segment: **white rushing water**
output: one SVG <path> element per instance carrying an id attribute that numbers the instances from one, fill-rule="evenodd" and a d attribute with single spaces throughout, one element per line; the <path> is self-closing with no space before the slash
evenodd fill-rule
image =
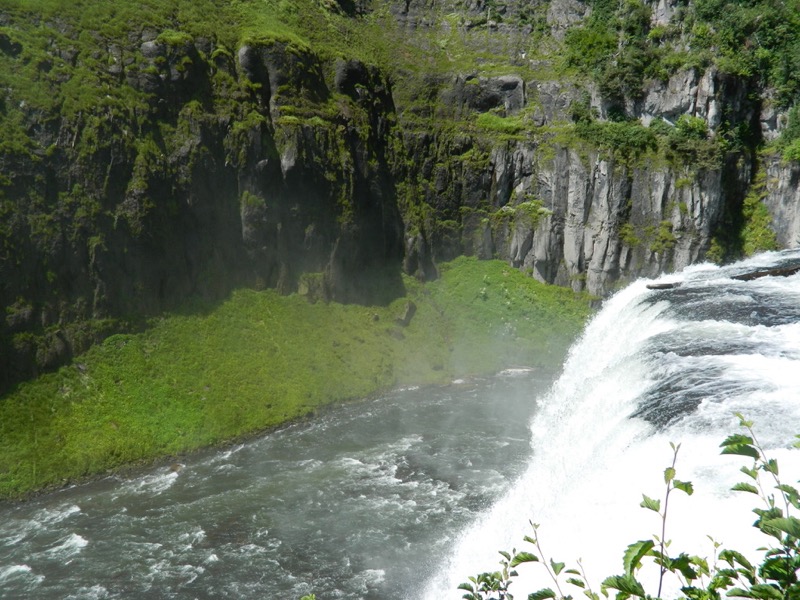
<path id="1" fill-rule="evenodd" d="M 679 492 L 671 495 L 667 531 L 672 556 L 682 551 L 712 557 L 712 539 L 752 556 L 768 541 L 750 525 L 755 518 L 749 510 L 758 505 L 756 496 L 729 491 L 732 485 L 746 478 L 738 469 L 749 463 L 745 457 L 721 456 L 719 445 L 728 434 L 740 432 L 736 411 L 755 421 L 758 439 L 778 461 L 785 481 L 795 482 L 800 475 L 800 453 L 789 449 L 800 424 L 800 274 L 743 281 L 731 277 L 761 269 L 800 264 L 800 251 L 770 253 L 724 268 L 703 264 L 659 281 L 679 284 L 671 289 L 653 290 L 641 279 L 609 299 L 571 351 L 561 377 L 539 401 L 540 407 L 531 424 L 532 446 L 528 469 L 500 500 L 460 536 L 422 596 L 427 600 L 462 597 L 456 587 L 470 575 L 498 569 L 499 550 L 533 550 L 521 538 L 531 533 L 530 521 L 540 524 L 538 532 L 546 555 L 573 568 L 580 559 L 595 590 L 605 576 L 622 573 L 622 552 L 627 545 L 661 532 L 658 515 L 639 507 L 643 494 L 662 499 L 664 492 L 663 470 L 672 462 L 670 443 L 680 444 L 676 477 L 694 483 L 695 493 L 691 498 Z M 553 585 L 542 567 L 524 564 L 510 591 L 522 597 L 535 590 Z M 640 575 L 655 595 L 656 566 L 649 566 Z M 666 597 L 677 591 L 677 581 L 667 581 Z"/>

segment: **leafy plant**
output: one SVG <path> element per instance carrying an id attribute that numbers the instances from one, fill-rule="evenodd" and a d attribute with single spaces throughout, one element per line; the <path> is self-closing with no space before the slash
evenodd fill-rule
<path id="1" fill-rule="evenodd" d="M 644 496 L 640 506 L 659 514 L 661 531 L 650 539 L 637 541 L 629 545 L 623 553 L 623 573 L 604 578 L 598 595 L 590 586 L 580 561 L 577 568 L 565 569 L 565 563 L 545 558 L 538 535 L 538 525 L 532 524 L 534 534 L 523 538 L 537 551 L 501 552 L 501 570 L 474 576 L 457 588 L 468 592 L 462 596 L 466 600 L 514 600 L 508 590 L 517 574 L 516 567 L 524 563 L 541 563 L 555 588 L 545 587 L 526 596 L 528 600 L 572 600 L 572 595 L 562 590 L 568 585 L 577 588 L 590 600 L 599 600 L 613 590 L 617 600 L 661 598 L 665 578 L 669 573 L 679 578 L 682 596 L 691 600 L 718 600 L 723 596 L 749 598 L 755 600 L 793 600 L 800 597 L 798 574 L 800 570 L 800 520 L 791 513 L 800 509 L 800 492 L 780 479 L 777 460 L 768 457 L 753 431 L 753 423 L 736 412 L 741 427 L 747 432 L 729 435 L 721 444 L 722 454 L 743 456 L 753 460 L 752 465 L 740 468 L 748 479 L 733 486 L 734 491 L 756 495 L 763 505 L 752 510 L 759 517 L 753 525 L 771 539 L 771 546 L 760 549 L 765 553 L 760 564 L 754 565 L 739 551 L 720 548 L 720 543 L 714 542 L 714 561 L 682 552 L 676 556 L 670 556 L 667 534 L 669 500 L 676 489 L 691 496 L 694 490 L 692 483 L 676 479 L 676 464 L 680 445 L 671 444 L 673 455 L 671 464 L 664 470 L 665 493 L 662 500 Z M 648 559 L 660 569 L 655 594 L 649 592 L 636 576 Z M 794 446 L 800 449 L 800 440 Z"/>

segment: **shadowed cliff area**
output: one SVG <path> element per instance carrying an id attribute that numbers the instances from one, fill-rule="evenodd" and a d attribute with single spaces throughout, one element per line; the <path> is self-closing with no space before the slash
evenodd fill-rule
<path id="1" fill-rule="evenodd" d="M 3 110 L 3 247 L 0 294 L 5 311 L 0 387 L 55 367 L 112 331 L 124 330 L 150 316 L 184 307 L 189 299 L 222 300 L 234 287 L 274 288 L 285 294 L 302 288 L 315 299 L 384 304 L 404 293 L 400 273 L 403 226 L 386 152 L 396 121 L 387 76 L 361 63 L 330 58 L 325 62 L 298 38 L 275 36 L 265 27 L 258 37 L 228 41 L 223 34 L 243 35 L 244 25 L 217 32 L 215 14 L 224 21 L 242 19 L 210 3 L 183 16 L 180 3 L 145 15 L 101 3 L 87 3 L 86 12 L 96 11 L 96 23 L 87 14 L 6 12 L 4 33 L 11 49 L 3 54 L 7 96 L 13 96 L 14 110 Z M 320 275 L 299 286 L 302 274 Z"/>

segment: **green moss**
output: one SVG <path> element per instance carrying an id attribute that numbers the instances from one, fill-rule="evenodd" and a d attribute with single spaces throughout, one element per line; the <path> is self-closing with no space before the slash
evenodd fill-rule
<path id="1" fill-rule="evenodd" d="M 712 237 L 710 245 L 705 257 L 707 261 L 717 264 L 722 264 L 726 253 L 724 244 L 716 237 Z"/>
<path id="2" fill-rule="evenodd" d="M 604 152 L 610 154 L 613 158 L 626 164 L 638 164 L 645 158 L 653 154 L 658 148 L 658 139 L 651 129 L 642 125 L 639 121 L 605 121 L 586 120 L 576 123 L 575 132 L 578 137 Z"/>
<path id="3" fill-rule="evenodd" d="M 637 237 L 635 227 L 629 222 L 621 225 L 619 232 L 619 238 L 622 243 L 630 247 L 635 247 L 641 244 L 641 240 Z"/>
<path id="4" fill-rule="evenodd" d="M 746 257 L 762 251 L 778 249 L 776 235 L 771 226 L 772 218 L 763 200 L 766 196 L 766 178 L 764 171 L 760 171 L 743 202 L 742 214 L 744 223 L 741 233 L 741 246 Z"/>
<path id="5" fill-rule="evenodd" d="M 526 227 L 530 229 L 535 229 L 542 218 L 551 214 L 551 211 L 543 207 L 542 202 L 529 194 L 524 201 L 516 203 L 515 193 L 511 203 L 503 206 L 490 215 L 490 220 L 495 227 L 503 223 L 522 223 Z"/>
<path id="6" fill-rule="evenodd" d="M 260 197 L 246 190 L 242 192 L 240 199 L 240 206 L 244 208 L 253 209 L 262 208 L 265 204 L 264 200 Z"/>
<path id="7" fill-rule="evenodd" d="M 480 128 L 493 132 L 509 135 L 514 135 L 518 134 L 524 130 L 524 125 L 520 117 L 504 117 L 496 114 L 488 113 L 481 113 L 477 116 L 476 123 Z"/>
<path id="8" fill-rule="evenodd" d="M 589 313 L 588 299 L 566 289 L 542 285 L 498 261 L 480 261 L 463 258 L 442 267 L 442 279 L 424 286 L 407 278 L 408 296 L 382 308 L 309 302 L 301 296 L 281 297 L 273 291 L 238 290 L 221 305 L 202 314 L 164 316 L 142 334 L 112 336 L 57 372 L 19 386 L 0 403 L 0 497 L 14 497 L 38 488 L 59 484 L 127 464 L 183 452 L 249 434 L 314 412 L 324 405 L 365 396 L 400 384 L 445 382 L 454 377 L 492 372 L 511 365 L 557 364 Z M 418 309 L 406 328 L 395 323 L 409 298 Z M 20 335 L 14 343 L 25 345 L 34 342 Z M 319 278 L 310 277 L 307 282 L 313 287 Z"/>
<path id="9" fill-rule="evenodd" d="M 650 247 L 651 251 L 657 253 L 662 253 L 673 248 L 677 242 L 677 240 L 673 232 L 673 226 L 670 221 L 666 220 L 660 222 L 658 226 L 652 229 L 651 236 Z"/>
<path id="10" fill-rule="evenodd" d="M 157 38 L 158 41 L 171 46 L 181 46 L 192 43 L 193 39 L 191 35 L 184 31 L 177 31 L 173 29 L 167 29 L 162 31 Z"/>

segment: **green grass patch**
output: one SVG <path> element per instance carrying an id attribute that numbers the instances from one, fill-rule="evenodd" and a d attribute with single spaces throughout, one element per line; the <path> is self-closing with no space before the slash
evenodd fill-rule
<path id="1" fill-rule="evenodd" d="M 298 295 L 283 297 L 272 291 L 237 290 L 221 305 L 201 314 L 169 315 L 157 319 L 141 334 L 112 336 L 66 367 L 20 386 L 0 401 L 0 498 L 20 497 L 32 491 L 73 481 L 129 464 L 150 461 L 244 436 L 311 414 L 324 405 L 360 398 L 399 385 L 444 383 L 455 377 L 490 373 L 514 365 L 557 367 L 589 313 L 589 297 L 537 282 L 501 262 L 462 258 L 442 267 L 442 278 L 426 285 L 406 279 L 407 295 L 384 307 L 310 303 Z M 406 327 L 397 322 L 411 300 L 417 311 Z"/>
<path id="2" fill-rule="evenodd" d="M 524 123 L 520 117 L 512 116 L 506 117 L 487 112 L 478 114 L 476 120 L 476 124 L 481 128 L 489 131 L 512 136 L 518 134 L 524 130 Z"/>

